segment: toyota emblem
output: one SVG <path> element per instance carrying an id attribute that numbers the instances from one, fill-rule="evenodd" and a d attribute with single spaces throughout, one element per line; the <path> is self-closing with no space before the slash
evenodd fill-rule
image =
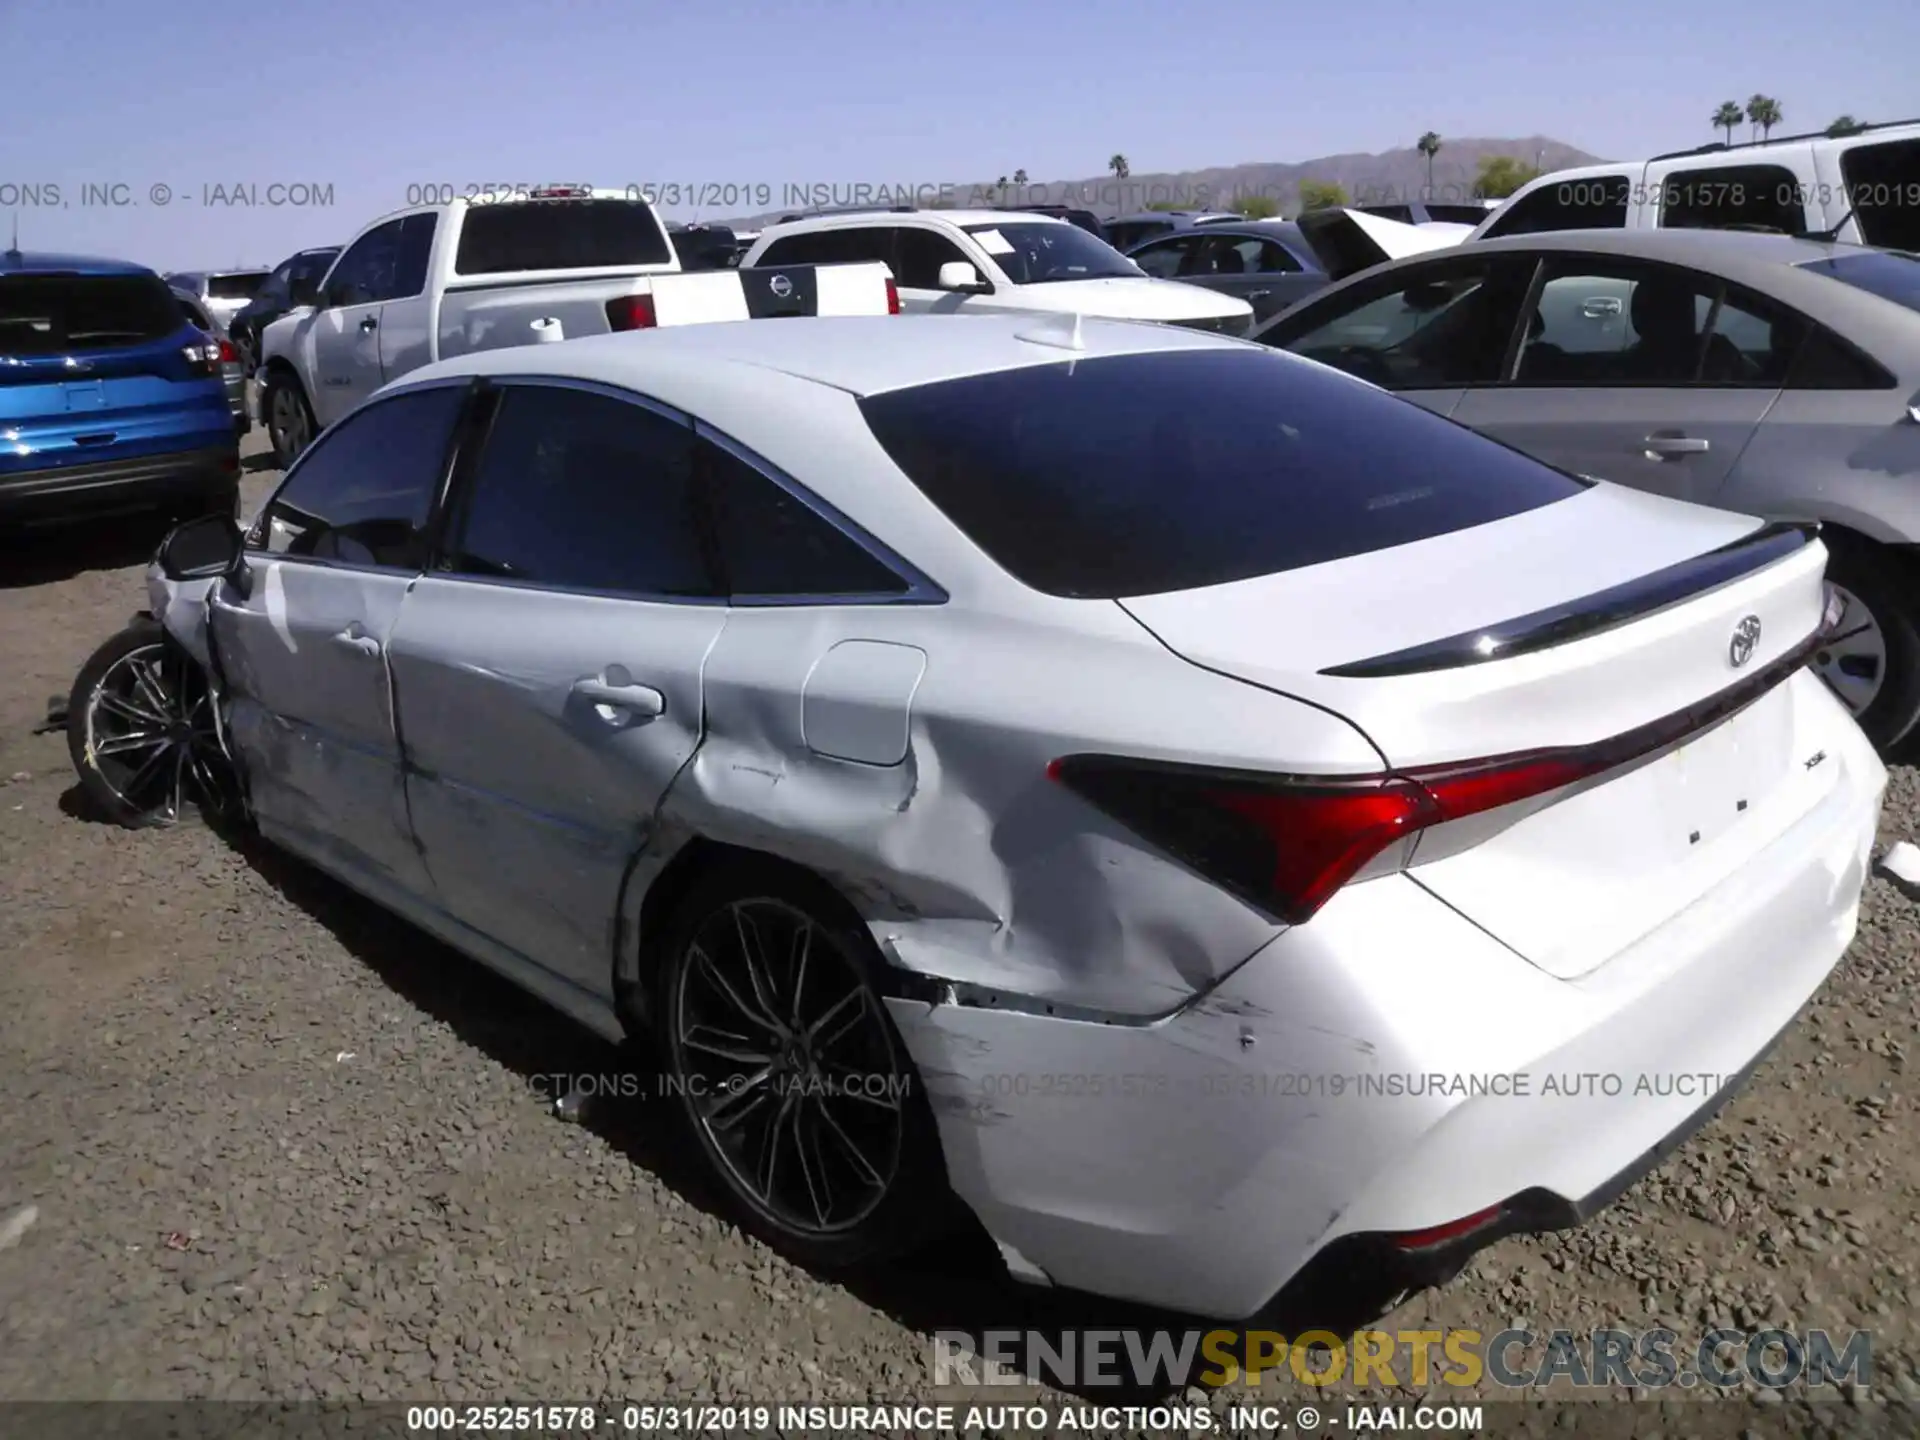
<path id="1" fill-rule="evenodd" d="M 777 298 L 784 300 L 792 295 L 794 288 L 792 280 L 784 275 L 776 274 L 770 278 L 769 283 L 770 292 Z"/>
<path id="2" fill-rule="evenodd" d="M 1744 667 L 1751 659 L 1758 645 L 1762 627 L 1758 616 L 1749 614 L 1740 620 L 1731 639 L 1728 652 L 1731 665 L 1735 668 Z"/>

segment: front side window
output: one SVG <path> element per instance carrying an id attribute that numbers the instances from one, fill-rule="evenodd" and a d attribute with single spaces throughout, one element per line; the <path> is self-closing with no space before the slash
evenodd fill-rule
<path id="1" fill-rule="evenodd" d="M 1586 229 L 1624 228 L 1628 217 L 1630 182 L 1624 174 L 1547 181 L 1517 198 L 1489 225 L 1482 238 Z"/>
<path id="2" fill-rule="evenodd" d="M 395 220 L 380 226 L 354 242 L 348 249 L 329 280 L 326 301 L 329 308 L 380 302 L 393 293 L 398 270 L 403 221 Z"/>
<path id="3" fill-rule="evenodd" d="M 1190 259 L 1205 241 L 1204 236 L 1189 234 L 1162 239 L 1142 248 L 1130 257 L 1143 272 L 1155 278 L 1168 279 L 1187 272 Z"/>
<path id="4" fill-rule="evenodd" d="M 950 263 L 964 263 L 974 270 L 979 269 L 951 239 L 935 231 L 918 227 L 901 227 L 894 232 L 894 253 L 890 262 L 898 285 L 909 288 L 938 289 L 940 266 Z"/>
<path id="5" fill-rule="evenodd" d="M 1066 222 L 1015 221 L 996 225 L 971 225 L 964 228 L 1015 285 L 1094 279 L 1139 277 L 1143 270 L 1107 243 Z"/>
<path id="6" fill-rule="evenodd" d="M 1497 382 L 1517 321 L 1531 262 L 1503 265 L 1487 258 L 1466 258 L 1423 267 L 1331 297 L 1324 305 L 1312 305 L 1260 335 L 1260 340 L 1395 390 L 1446 388 Z"/>
<path id="7" fill-rule="evenodd" d="M 316 440 L 263 511 L 248 542 L 251 549 L 353 565 L 418 570 L 427 562 L 426 529 L 444 473 L 453 433 L 467 391 L 462 385 L 422 389 L 381 399 L 350 414 Z"/>
<path id="8" fill-rule="evenodd" d="M 1221 584 L 1372 552 L 1491 522 L 1581 493 L 1583 483 L 1406 401 L 1272 351 L 1238 346 L 1062 361 L 919 385 L 867 397 L 859 402 L 868 425 L 904 475 L 968 538 L 1018 581 L 1045 593 L 1078 598 L 1122 598 Z"/>
<path id="9" fill-rule="evenodd" d="M 896 573 L 815 510 L 726 448 L 703 438 L 699 446 L 700 482 L 710 504 L 721 567 L 730 593 L 735 597 L 786 598 L 886 596 L 904 593 L 908 587 Z"/>
<path id="10" fill-rule="evenodd" d="M 693 505 L 693 433 L 689 425 L 640 405 L 607 395 L 565 386 L 510 385 L 503 388 L 470 482 L 454 504 L 443 568 L 460 575 L 505 579 L 576 591 L 667 597 L 713 597 L 722 593 L 706 557 Z"/>

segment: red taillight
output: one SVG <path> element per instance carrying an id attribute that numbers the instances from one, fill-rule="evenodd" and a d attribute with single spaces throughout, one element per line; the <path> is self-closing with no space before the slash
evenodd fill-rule
<path id="1" fill-rule="evenodd" d="M 1340 889 L 1392 845 L 1426 828 L 1553 792 L 1620 763 L 1604 753 L 1526 756 L 1391 775 L 1352 777 L 1276 777 L 1090 756 L 1066 757 L 1049 765 L 1048 775 L 1201 874 L 1291 924 L 1305 923 Z"/>
<path id="2" fill-rule="evenodd" d="M 1395 1247 L 1404 1250 L 1418 1250 L 1433 1247 L 1473 1234 L 1497 1222 L 1504 1215 L 1504 1206 L 1495 1206 L 1450 1222 L 1423 1230 L 1397 1233 L 1393 1236 L 1391 1242 Z"/>
<path id="3" fill-rule="evenodd" d="M 889 315 L 897 315 L 901 313 L 901 304 L 896 283 L 891 277 L 885 281 L 888 310 Z"/>
<path id="4" fill-rule="evenodd" d="M 614 298 L 606 303 L 606 311 L 611 329 L 618 332 L 657 327 L 657 318 L 653 297 L 649 294 L 637 294 Z"/>
<path id="5" fill-rule="evenodd" d="M 238 353 L 228 338 L 223 338 L 219 341 L 218 354 L 219 362 L 223 365 L 238 363 Z"/>

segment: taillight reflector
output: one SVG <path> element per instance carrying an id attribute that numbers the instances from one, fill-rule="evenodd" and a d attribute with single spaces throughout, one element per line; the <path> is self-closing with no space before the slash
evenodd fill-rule
<path id="1" fill-rule="evenodd" d="M 221 364 L 232 364 L 238 362 L 238 354 L 230 340 L 223 338 L 219 342 L 218 357 Z"/>
<path id="2" fill-rule="evenodd" d="M 888 311 L 889 315 L 897 315 L 901 313 L 901 303 L 896 282 L 891 278 L 887 278 L 885 282 Z"/>
<path id="3" fill-rule="evenodd" d="M 1495 1206 L 1450 1222 L 1423 1230 L 1399 1233 L 1392 1236 L 1391 1243 L 1397 1248 L 1404 1250 L 1418 1250 L 1432 1247 L 1473 1234 L 1498 1221 L 1504 1213 L 1504 1206 Z"/>
<path id="4" fill-rule="evenodd" d="M 657 327 L 657 316 L 653 298 L 650 294 L 636 294 L 616 298 L 606 302 L 606 311 L 611 329 L 618 332 Z"/>

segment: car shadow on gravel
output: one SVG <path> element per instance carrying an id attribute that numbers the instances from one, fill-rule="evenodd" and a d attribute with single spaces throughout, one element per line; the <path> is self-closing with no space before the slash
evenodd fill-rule
<path id="1" fill-rule="evenodd" d="M 86 523 L 0 532 L 0 589 L 18 589 L 57 583 L 90 571 L 110 571 L 148 563 L 175 522 L 167 516 L 154 515 L 106 518 Z"/>
<path id="2" fill-rule="evenodd" d="M 529 998 L 515 986 L 309 865 L 244 830 L 216 824 L 214 830 L 276 891 L 314 918 L 398 994 L 528 1083 L 530 1093 L 546 1093 L 540 1079 L 564 1074 L 617 1074 L 643 1082 L 655 1069 L 640 1047 L 617 1047 Z M 1172 1330 L 1177 1333 L 1229 1328 L 1139 1305 L 1019 1284 L 1010 1277 L 987 1235 L 967 1216 L 947 1235 L 921 1253 L 869 1270 L 819 1276 L 922 1335 L 966 1336 L 981 1354 L 986 1331 Z M 696 1162 L 675 1147 L 672 1119 L 645 1093 L 631 1099 L 593 1101 L 580 1110 L 577 1121 L 691 1204 L 724 1219 L 726 1208 Z M 1391 1298 L 1344 1272 L 1305 1276 L 1244 1327 L 1297 1336 L 1316 1330 L 1346 1336 L 1383 1314 Z M 1083 1398 L 1113 1404 L 1150 1404 L 1180 1390 L 1177 1380 L 1148 1387 L 1106 1384 L 1063 1388 Z M 1195 1350 L 1194 1376 L 1211 1362 Z"/>

